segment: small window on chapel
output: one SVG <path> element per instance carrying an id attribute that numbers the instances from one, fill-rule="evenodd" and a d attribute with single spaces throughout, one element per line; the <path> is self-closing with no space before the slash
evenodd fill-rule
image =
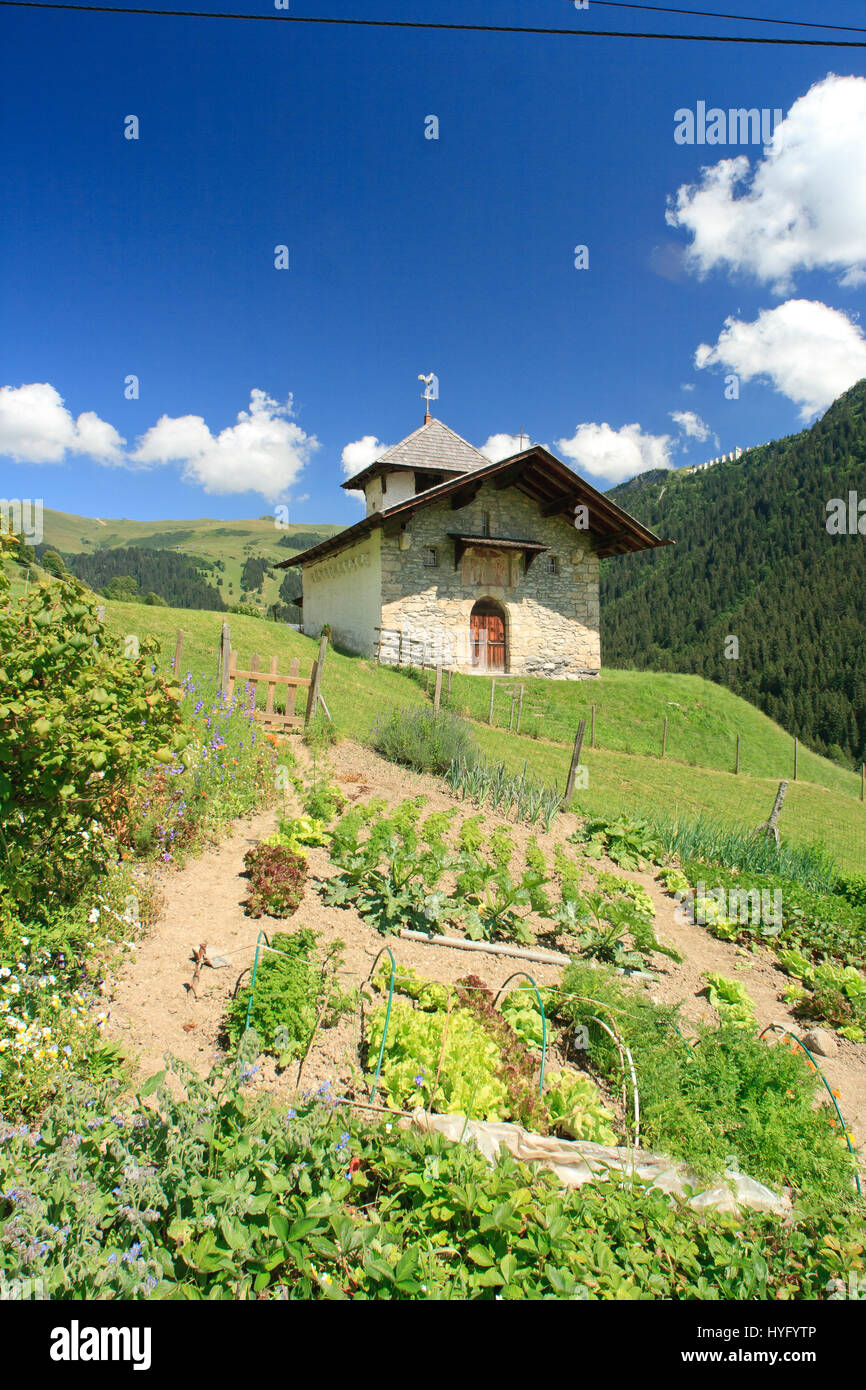
<path id="1" fill-rule="evenodd" d="M 555 555 L 547 555 L 546 560 L 546 570 L 548 574 L 555 575 L 559 573 L 559 558 Z"/>
<path id="2" fill-rule="evenodd" d="M 425 567 L 438 567 L 438 550 L 433 547 L 426 547 L 423 552 L 423 563 Z"/>
<path id="3" fill-rule="evenodd" d="M 490 537 L 490 516 L 489 511 L 482 511 L 481 516 L 481 537 Z"/>

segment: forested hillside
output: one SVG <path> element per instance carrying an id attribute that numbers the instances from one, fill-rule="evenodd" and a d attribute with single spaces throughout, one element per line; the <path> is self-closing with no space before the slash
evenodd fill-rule
<path id="1" fill-rule="evenodd" d="M 820 421 L 806 431 L 745 452 L 740 458 L 696 473 L 656 471 L 612 490 L 610 496 L 676 546 L 603 562 L 601 600 L 603 659 L 606 665 L 695 673 L 730 686 L 818 751 L 850 762 L 866 759 L 866 536 L 828 533 L 828 501 L 866 493 L 866 381 L 860 382 L 836 401 Z M 738 638 L 739 656 L 726 658 L 726 637 Z"/>
<path id="2" fill-rule="evenodd" d="M 224 611 L 226 606 L 219 592 L 202 574 L 216 569 L 214 562 L 198 559 L 194 560 L 169 550 L 131 547 L 101 550 L 94 554 L 65 554 L 63 558 L 68 570 L 95 590 L 102 590 L 116 580 L 129 576 L 135 581 L 142 596 L 151 593 L 159 595 L 170 607 Z M 41 545 L 37 551 L 46 549 Z"/>

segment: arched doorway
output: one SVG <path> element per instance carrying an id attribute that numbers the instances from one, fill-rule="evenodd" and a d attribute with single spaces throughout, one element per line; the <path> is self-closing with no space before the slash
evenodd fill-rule
<path id="1" fill-rule="evenodd" d="M 506 647 L 505 614 L 501 605 L 492 599 L 483 599 L 475 602 L 470 615 L 470 645 L 472 665 L 483 669 L 504 671 L 506 667 Z"/>

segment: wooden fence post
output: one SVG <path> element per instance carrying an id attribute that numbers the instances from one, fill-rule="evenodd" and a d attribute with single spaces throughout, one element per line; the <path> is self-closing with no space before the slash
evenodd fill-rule
<path id="1" fill-rule="evenodd" d="M 181 663 L 184 633 L 184 629 L 179 629 L 177 633 L 175 654 L 173 664 L 173 672 L 176 679 L 179 675 Z"/>
<path id="2" fill-rule="evenodd" d="M 438 715 L 440 708 L 442 680 L 442 665 L 436 665 L 436 671 L 433 705 L 434 715 Z"/>
<path id="3" fill-rule="evenodd" d="M 496 683 L 496 678 L 494 677 L 491 682 L 491 688 L 489 709 L 488 724 L 492 726 L 493 720 L 494 702 Z"/>
<path id="4" fill-rule="evenodd" d="M 328 642 L 328 634 L 324 632 L 321 636 L 318 658 L 314 664 L 311 674 L 311 683 L 305 719 L 306 724 L 315 713 L 321 682 L 323 665 Z"/>
<path id="5" fill-rule="evenodd" d="M 780 844 L 780 836 L 778 828 L 778 820 L 789 784 L 785 781 L 780 781 L 772 810 L 769 820 L 758 827 L 756 833 L 763 831 L 773 835 L 776 844 Z"/>
<path id="6" fill-rule="evenodd" d="M 224 695 L 228 687 L 231 643 L 229 625 L 223 622 L 221 632 L 218 676 L 220 693 Z"/>
<path id="7" fill-rule="evenodd" d="M 796 737 L 794 739 L 794 763 L 793 780 L 797 781 L 798 754 L 798 741 Z"/>
<path id="8" fill-rule="evenodd" d="M 573 793 L 575 779 L 580 757 L 585 728 L 585 720 L 581 719 L 575 739 L 573 752 L 564 796 L 562 804 L 567 807 L 570 803 Z"/>
<path id="9" fill-rule="evenodd" d="M 519 691 L 519 698 L 516 730 L 519 734 L 520 728 L 525 686 L 521 684 Z"/>
<path id="10" fill-rule="evenodd" d="M 662 751 L 661 756 L 664 760 L 666 756 L 666 749 L 668 725 L 668 717 L 664 716 L 663 728 Z"/>
<path id="11" fill-rule="evenodd" d="M 740 735 L 738 732 L 736 739 L 736 758 L 735 773 L 739 775 L 740 765 Z"/>
<path id="12" fill-rule="evenodd" d="M 266 699 L 266 714 L 271 715 L 274 711 L 274 705 L 276 681 L 269 681 Z M 269 670 L 269 674 L 274 675 L 278 674 L 278 656 L 274 656 L 271 660 Z"/>

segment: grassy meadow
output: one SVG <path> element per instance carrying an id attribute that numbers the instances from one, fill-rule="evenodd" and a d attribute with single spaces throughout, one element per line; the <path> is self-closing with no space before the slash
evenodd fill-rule
<path id="1" fill-rule="evenodd" d="M 559 716 L 559 724 L 542 717 L 543 738 L 486 725 L 491 688 L 488 678 L 455 675 L 452 679 L 452 706 L 476 720 L 476 737 L 484 755 L 519 771 L 525 761 L 534 773 L 564 786 L 574 732 L 581 717 L 588 721 L 582 761 L 588 771 L 588 787 L 578 793 L 576 804 L 588 813 L 641 812 L 688 818 L 703 814 L 730 825 L 756 826 L 768 817 L 780 778 L 790 780 L 779 828 L 796 844 L 823 843 L 846 869 L 857 870 L 866 856 L 866 807 L 859 801 L 860 777 L 801 747 L 797 783 L 792 782 L 793 740 L 781 727 L 729 691 L 693 676 L 605 670 L 597 681 L 584 683 L 525 681 L 523 730 L 535 703 L 547 701 Z M 365 738 L 380 712 L 397 706 L 423 706 L 430 698 L 418 681 L 400 672 L 328 649 L 322 689 L 335 724 L 348 737 Z M 173 660 L 177 629 L 184 627 L 182 671 L 216 678 L 221 624 L 220 615 L 108 602 L 105 623 L 116 633 L 147 632 L 160 638 L 164 666 Z M 302 675 L 308 673 L 319 643 L 283 625 L 227 614 L 232 641 L 242 668 L 257 651 L 264 666 L 276 655 L 283 670 L 298 656 Z M 506 689 L 520 682 L 499 680 L 495 717 L 507 726 L 511 701 Z M 741 772 L 734 776 L 730 748 L 738 730 L 741 735 Z M 596 704 L 596 748 L 589 747 L 590 705 Z M 661 722 L 669 715 L 667 757 L 661 760 Z"/>

